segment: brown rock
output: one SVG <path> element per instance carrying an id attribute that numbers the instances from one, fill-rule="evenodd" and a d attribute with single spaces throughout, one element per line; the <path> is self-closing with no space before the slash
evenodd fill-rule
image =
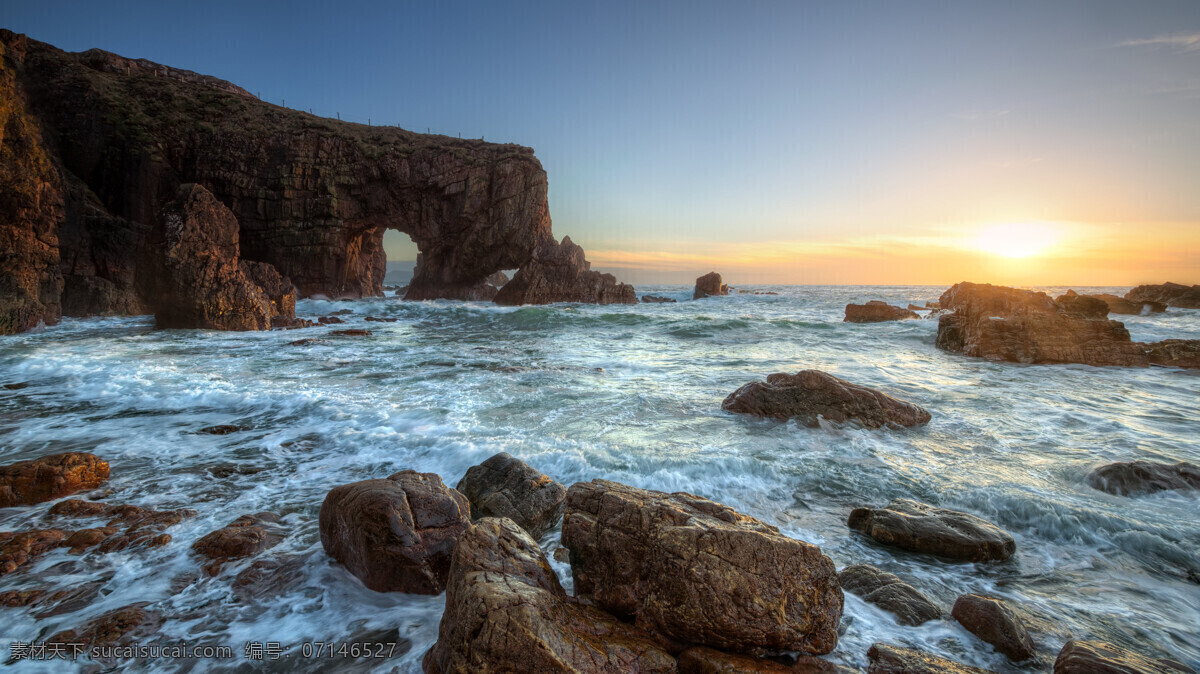
<path id="1" fill-rule="evenodd" d="M 781 535 L 776 528 L 717 503 L 686 493 L 667 494 L 598 479 L 569 487 L 561 540 L 568 547 L 577 596 L 586 596 L 599 607 L 646 630 L 680 642 L 702 644 L 732 651 L 797 651 L 809 654 L 829 653 L 836 645 L 843 600 L 832 562 L 816 546 Z"/>
<path id="2" fill-rule="evenodd" d="M 161 531 L 180 522 L 186 517 L 195 516 L 196 511 L 185 508 L 168 511 L 158 511 L 130 505 L 115 505 L 71 499 L 67 499 L 52 506 L 49 511 L 52 515 L 72 517 L 96 517 L 108 519 L 107 526 L 93 531 L 109 533 L 99 544 L 98 551 L 109 552 L 135 546 L 156 547 L 170 543 L 171 536 Z M 80 542 L 94 539 L 97 535 L 91 534 L 85 539 L 75 539 Z M 117 531 L 121 525 L 125 527 L 124 531 Z"/>
<path id="3" fill-rule="evenodd" d="M 470 505 L 466 497 L 445 485 L 438 475 L 405 470 L 383 479 L 361 481 L 336 487 L 326 496 L 320 511 L 319 522 L 322 545 L 329 555 L 343 564 L 369 588 L 381 592 L 396 591 L 419 594 L 438 594 L 444 589 L 454 546 L 458 537 L 470 524 Z"/>
<path id="4" fill-rule="evenodd" d="M 91 453 L 71 452 L 45 456 L 0 467 L 0 508 L 34 504 L 66 496 L 81 490 L 98 487 L 109 475 L 109 464 Z"/>
<path id="5" fill-rule="evenodd" d="M 505 517 L 514 521 L 536 539 L 557 525 L 565 507 L 566 488 L 522 461 L 503 452 L 491 457 L 479 465 L 471 467 L 455 488 L 470 500 L 472 517 Z"/>
<path id="6" fill-rule="evenodd" d="M 911 311 L 926 311 L 931 308 L 927 306 L 921 306 L 911 303 L 907 304 L 907 309 Z"/>
<path id="7" fill-rule="evenodd" d="M 1148 356 L 1151 363 L 1158 365 L 1193 369 L 1200 368 L 1200 340 L 1189 340 L 1172 339 L 1144 345 Z"/>
<path id="8" fill-rule="evenodd" d="M 722 278 L 720 274 L 716 272 L 711 272 L 696 279 L 693 296 L 693 300 L 713 296 L 729 295 L 729 289 L 727 285 L 722 282 Z"/>
<path id="9" fill-rule="evenodd" d="M 847 567 L 837 575 L 843 591 L 859 595 L 866 601 L 876 605 L 896 615 L 900 624 L 914 626 L 942 617 L 942 610 L 916 589 L 893 574 L 885 572 L 871 565 L 861 564 Z"/>
<path id="10" fill-rule="evenodd" d="M 1107 304 L 1110 313 L 1128 315 L 1140 315 L 1144 313 L 1161 313 L 1166 311 L 1168 305 L 1152 301 L 1141 301 L 1135 302 L 1110 294 L 1100 294 L 1091 296 L 1103 301 Z"/>
<path id="11" fill-rule="evenodd" d="M 127 645 L 155 635 L 163 621 L 162 616 L 155 612 L 146 610 L 147 602 L 143 602 L 125 606 L 101 615 L 85 624 L 82 628 L 63 631 L 55 634 L 45 640 L 50 644 L 79 644 L 83 647 L 114 645 Z"/>
<path id="12" fill-rule="evenodd" d="M 338 330 L 332 331 L 328 334 L 336 336 L 359 337 L 363 337 L 372 336 L 373 333 L 364 329 L 348 329 L 344 330 Z"/>
<path id="13" fill-rule="evenodd" d="M 1173 307 L 1196 309 L 1200 307 L 1200 285 L 1189 286 L 1169 282 L 1161 285 L 1144 285 L 1134 288 L 1127 292 L 1124 299 L 1133 302 L 1154 302 Z"/>
<path id="14" fill-rule="evenodd" d="M 679 655 L 678 662 L 680 674 L 838 674 L 851 671 L 815 656 L 801 656 L 792 664 L 788 665 L 762 658 L 724 652 L 702 646 L 688 648 Z"/>
<path id="15" fill-rule="evenodd" d="M 1023 623 L 1009 607 L 1000 599 L 973 594 L 964 594 L 957 599 L 952 609 L 952 616 L 969 631 L 1015 662 L 1027 660 L 1036 656 L 1036 648 Z"/>
<path id="16" fill-rule="evenodd" d="M 1098 490 L 1121 496 L 1128 496 L 1144 494 L 1167 490 L 1191 490 L 1200 489 L 1200 466 L 1182 462 L 1170 464 L 1137 460 L 1130 462 L 1120 462 L 1104 465 L 1093 470 L 1086 478 L 1089 485 Z"/>
<path id="17" fill-rule="evenodd" d="M 243 515 L 225 527 L 212 532 L 195 542 L 192 547 L 195 552 L 214 561 L 204 567 L 212 575 L 216 575 L 224 562 L 250 556 L 276 545 L 282 540 L 278 516 L 268 512 L 249 515 Z"/>
<path id="18" fill-rule="evenodd" d="M 942 509 L 908 499 L 894 499 L 884 508 L 855 508 L 847 521 L 850 528 L 863 532 L 880 543 L 916 552 L 931 554 L 954 560 L 976 562 L 1006 560 L 1016 551 L 1016 545 L 1011 535 L 983 519 L 957 511 Z"/>
<path id="19" fill-rule="evenodd" d="M 856 304 L 848 304 L 845 309 L 845 315 L 844 322 L 861 323 L 883 322 L 910 319 L 919 319 L 920 316 L 910 309 L 889 305 L 885 302 L 873 300 L 862 305 Z"/>
<path id="20" fill-rule="evenodd" d="M 899 647 L 876 643 L 868 651 L 869 665 L 868 674 L 988 674 L 992 671 L 973 667 L 913 649 Z"/>
<path id="21" fill-rule="evenodd" d="M 372 316 L 368 316 L 364 320 L 368 322 L 394 323 L 399 321 L 399 318 L 378 317 Z"/>
<path id="22" fill-rule="evenodd" d="M 632 304 L 638 302 L 633 286 L 617 282 L 613 275 L 592 271 L 582 248 L 574 244 L 569 237 L 564 237 L 561 243 L 555 243 L 551 237 L 535 250 L 530 262 L 520 268 L 511 281 L 504 285 L 495 296 L 494 302 L 504 305 L 529 304 L 545 304 L 559 302 L 573 302 L 603 304 Z"/>
<path id="23" fill-rule="evenodd" d="M 284 277 L 271 265 L 266 263 L 244 260 L 239 260 L 239 268 L 250 282 L 262 289 L 270 302 L 271 309 L 270 314 L 272 318 L 295 319 L 296 290 L 290 280 Z"/>
<path id="24" fill-rule="evenodd" d="M 264 559 L 255 560 L 249 567 L 238 573 L 232 584 L 233 593 L 243 602 L 249 602 L 281 596 L 289 592 L 303 580 L 308 559 L 292 554 Z"/>
<path id="25" fill-rule="evenodd" d="M 596 609 L 576 602 L 567 596 L 536 542 L 510 519 L 484 517 L 459 536 L 446 589 L 446 607 L 440 622 L 438 640 L 424 657 L 423 670 L 430 674 L 458 672 L 660 672 L 676 672 L 676 661 L 647 634 Z"/>
<path id="26" fill-rule="evenodd" d="M 1055 299 L 1055 303 L 1062 312 L 1069 316 L 1090 319 L 1105 319 L 1109 312 L 1108 304 L 1104 300 L 1091 296 L 1077 294 L 1074 290 L 1069 291 Z"/>
<path id="27" fill-rule="evenodd" d="M 676 299 L 653 295 L 643 295 L 641 298 L 641 302 L 646 303 L 676 303 Z"/>
<path id="28" fill-rule="evenodd" d="M 344 320 L 336 316 L 331 315 L 329 316 L 323 316 L 318 318 L 318 322 L 323 325 L 338 324 L 344 323 Z"/>
<path id="29" fill-rule="evenodd" d="M 1105 642 L 1071 640 L 1065 644 L 1054 665 L 1054 674 L 1165 674 L 1194 673 L 1192 669 L 1177 661 L 1165 658 L 1157 659 L 1147 657 Z"/>
<path id="30" fill-rule="evenodd" d="M 239 425 L 227 424 L 223 425 L 216 425 L 202 428 L 196 432 L 198 433 L 212 435 L 226 435 L 237 432 L 249 430 L 249 427 Z"/>
<path id="31" fill-rule="evenodd" d="M 783 420 L 794 418 L 806 426 L 817 427 L 819 418 L 840 423 L 854 421 L 868 428 L 911 426 L 926 424 L 931 418 L 930 414 L 919 406 L 896 399 L 881 392 L 854 384 L 817 370 L 803 370 L 794 375 L 779 373 L 768 375 L 766 382 L 752 382 L 741 387 L 723 401 L 722 408 L 728 411 Z"/>
<path id="32" fill-rule="evenodd" d="M 1133 342 L 1123 324 L 1103 318 L 1108 306 L 1098 300 L 1087 301 L 1079 296 L 1060 305 L 1044 293 L 983 284 L 960 283 L 945 292 L 939 302 L 942 309 L 953 312 L 940 315 L 936 345 L 941 349 L 974 357 L 1021 363 L 1080 363 L 1099 366 L 1111 365 L 1145 367 L 1149 362 L 1143 347 Z"/>
<path id="33" fill-rule="evenodd" d="M 49 550 L 59 547 L 63 540 L 69 536 L 68 532 L 54 529 L 17 532 L 0 532 L 0 575 L 4 575 L 12 572 L 32 561 Z"/>

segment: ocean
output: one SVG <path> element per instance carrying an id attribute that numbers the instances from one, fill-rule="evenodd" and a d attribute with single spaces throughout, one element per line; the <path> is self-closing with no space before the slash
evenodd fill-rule
<path id="1" fill-rule="evenodd" d="M 955 597 L 968 592 L 997 595 L 1020 607 L 1048 664 L 1068 638 L 1100 639 L 1200 666 L 1200 494 L 1172 492 L 1126 499 L 1090 489 L 1083 478 L 1105 462 L 1139 459 L 1200 462 L 1200 372 L 1156 367 L 1145 369 L 994 363 L 936 350 L 936 319 L 851 325 L 841 322 L 845 304 L 879 298 L 902 306 L 937 299 L 945 287 L 754 286 L 742 289 L 778 293 L 690 300 L 691 286 L 644 286 L 638 292 L 676 297 L 677 304 L 500 306 L 479 303 L 402 301 L 393 297 L 346 301 L 301 300 L 296 315 L 311 318 L 346 309 L 345 325 L 253 334 L 154 329 L 153 317 L 65 319 L 60 325 L 0 340 L 0 384 L 28 384 L 0 392 L 0 464 L 68 450 L 94 452 L 112 464 L 108 501 L 157 508 L 193 507 L 199 514 L 169 529 L 174 542 L 160 548 L 74 555 L 59 549 L 4 579 L 4 589 L 98 585 L 101 593 L 90 606 L 38 619 L 33 608 L 0 608 L 0 648 L 44 637 L 131 602 L 147 602 L 166 617 L 158 641 L 231 645 L 240 659 L 244 642 L 277 642 L 291 649 L 291 659 L 260 663 L 279 671 L 320 671 L 334 666 L 328 659 L 297 660 L 301 643 L 338 642 L 388 629 L 400 645 L 390 660 L 365 659 L 337 671 L 420 671 L 420 658 L 435 640 L 445 598 L 372 592 L 323 553 L 316 520 L 325 493 L 337 485 L 409 469 L 437 473 L 453 487 L 470 466 L 504 450 L 566 485 L 595 478 L 704 496 L 776 525 L 787 535 L 817 544 L 839 566 L 868 562 L 900 576 L 941 605 L 948 616 L 916 627 L 898 626 L 893 616 L 847 593 L 843 635 L 830 660 L 861 668 L 874 641 L 913 646 L 998 672 L 1022 671 L 948 618 Z M 811 367 L 921 405 L 934 415 L 928 426 L 905 430 L 805 427 L 722 412 L 721 400 L 746 382 Z M 982 516 L 1014 534 L 1018 553 L 1005 564 L 959 564 L 881 547 L 845 526 L 851 508 L 910 498 Z M 294 555 L 305 560 L 299 583 L 281 596 L 246 603 L 231 592 L 232 577 L 250 562 L 232 563 L 217 577 L 203 576 L 190 544 L 241 515 L 263 511 L 281 514 L 289 535 L 262 556 Z M 1137 341 L 1200 337 L 1200 310 L 1173 309 L 1157 316 L 1119 316 Z M 54 526 L 43 505 L 0 510 L 0 530 Z M 372 337 L 335 337 L 303 347 L 288 343 L 345 328 L 367 328 Z M 221 423 L 246 428 L 220 437 L 196 432 Z M 132 669 L 174 671 L 179 663 L 146 660 Z M 560 540 L 557 529 L 540 541 L 550 559 Z M 27 670 L 61 671 L 61 665 L 22 663 Z M 551 561 L 570 592 L 569 566 Z M 1126 288 L 1075 290 L 1123 294 Z"/>

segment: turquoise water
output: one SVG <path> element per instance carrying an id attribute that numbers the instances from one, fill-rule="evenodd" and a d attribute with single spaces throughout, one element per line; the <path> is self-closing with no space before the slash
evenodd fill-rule
<path id="1" fill-rule="evenodd" d="M 502 450 L 516 455 L 565 484 L 599 477 L 666 491 L 684 490 L 726 503 L 820 546 L 837 564 L 872 563 L 901 576 L 948 609 L 965 592 L 995 593 L 1022 606 L 1049 661 L 1068 638 L 1099 638 L 1200 666 L 1200 497 L 1190 493 L 1121 498 L 1091 490 L 1082 479 L 1098 463 L 1136 458 L 1200 462 L 1200 372 L 1161 368 L 1137 369 L 997 364 L 944 353 L 934 347 L 936 320 L 858 325 L 841 323 L 845 303 L 881 299 L 902 305 L 938 299 L 943 287 L 781 287 L 777 296 L 742 295 L 665 305 L 520 307 L 448 302 L 411 303 L 389 298 L 339 302 L 301 300 L 297 313 L 310 318 L 347 308 L 346 325 L 264 333 L 156 331 L 150 317 L 65 320 L 60 326 L 0 340 L 0 383 L 29 383 L 20 390 L 0 390 L 0 464 L 59 451 L 94 451 L 112 464 L 111 501 L 157 508 L 194 507 L 200 514 L 169 530 L 175 540 L 165 548 L 73 556 L 61 549 L 0 580 L 0 590 L 102 583 L 98 601 L 74 612 L 35 620 L 36 609 L 0 608 L 0 645 L 49 635 L 119 606 L 144 600 L 168 617 L 159 640 L 232 645 L 240 657 L 244 641 L 308 642 L 344 640 L 367 631 L 394 627 L 411 648 L 397 659 L 359 663 L 360 669 L 419 671 L 420 657 L 435 639 L 444 598 L 373 593 L 323 554 L 316 518 L 324 494 L 335 485 L 411 468 L 438 473 L 453 486 L 469 467 Z M 747 381 L 806 368 L 820 369 L 922 405 L 934 415 L 928 427 L 902 431 L 802 427 L 735 416 L 719 409 L 724 397 Z M 1010 530 L 1019 545 L 1013 561 L 992 565 L 952 564 L 882 548 L 849 531 L 844 521 L 853 506 L 883 504 L 894 497 L 909 497 L 977 514 Z M 192 542 L 240 515 L 265 510 L 281 513 L 291 533 L 267 555 L 299 555 L 307 560 L 301 583 L 282 597 L 244 604 L 230 593 L 231 578 L 248 563 L 230 564 L 221 576 L 190 581 L 201 564 L 189 550 Z M 1019 671 L 948 618 L 914 628 L 897 625 L 891 616 L 847 594 L 844 636 L 830 659 L 862 667 L 875 640 L 916 646 L 999 671 Z M 1200 337 L 1200 311 L 1172 310 L 1163 316 L 1121 317 L 1137 341 Z M 0 530 L 54 525 L 43 506 L 0 510 Z M 346 327 L 370 329 L 372 338 L 328 338 L 328 343 L 295 348 L 287 343 Z M 242 424 L 249 429 L 221 437 L 195 433 L 212 424 Z M 690 286 L 640 287 L 638 291 L 688 299 Z M 548 555 L 559 545 L 557 530 L 541 541 Z M 400 319 L 392 323 L 365 322 L 367 315 Z M 569 589 L 569 569 L 553 562 Z M 138 669 L 173 669 L 160 661 Z"/>

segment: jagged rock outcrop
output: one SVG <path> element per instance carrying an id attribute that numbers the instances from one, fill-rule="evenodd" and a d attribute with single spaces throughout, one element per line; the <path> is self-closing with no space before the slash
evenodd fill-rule
<path id="1" fill-rule="evenodd" d="M 676 299 L 661 296 L 651 295 L 643 295 L 641 298 L 641 302 L 646 303 L 677 303 Z"/>
<path id="2" fill-rule="evenodd" d="M 557 302 L 574 302 L 604 304 L 632 304 L 638 301 L 633 286 L 618 282 L 613 275 L 592 271 L 582 248 L 572 242 L 568 235 L 559 243 L 549 240 L 535 250 L 531 259 L 517 271 L 513 278 L 496 293 L 494 300 L 497 304 L 511 305 L 524 304 L 545 304 Z"/>
<path id="3" fill-rule="evenodd" d="M 816 546 L 784 536 L 774 527 L 707 499 L 681 492 L 668 494 L 602 480 L 573 484 L 568 490 L 561 540 L 569 553 L 577 597 L 585 597 L 599 607 L 650 632 L 683 644 L 707 645 L 727 651 L 755 653 L 793 651 L 810 654 L 828 654 L 837 644 L 843 597 L 832 561 Z"/>
<path id="4" fill-rule="evenodd" d="M 1165 658 L 1151 658 L 1105 642 L 1072 640 L 1065 644 L 1054 664 L 1053 674 L 1178 674 L 1183 673 L 1194 674 L 1194 670 L 1180 662 Z"/>
<path id="5" fill-rule="evenodd" d="M 453 554 L 446 590 L 446 606 L 439 625 L 438 640 L 423 658 L 423 670 L 429 674 L 449 674 L 459 672 L 588 672 L 675 673 L 676 661 L 651 635 L 567 596 L 537 543 L 510 519 L 484 517 L 462 533 Z"/>
<path id="6" fill-rule="evenodd" d="M 942 613 L 941 609 L 915 588 L 893 574 L 881 570 L 871 565 L 860 564 L 846 567 L 838 575 L 842 590 L 860 596 L 866 601 L 895 614 L 900 624 L 914 626 L 941 617 Z"/>
<path id="7" fill-rule="evenodd" d="M 1159 285 L 1144 285 L 1136 287 L 1127 292 L 1124 299 L 1134 302 L 1155 302 L 1173 307 L 1196 309 L 1200 308 L 1200 285 L 1187 286 L 1182 284 L 1169 282 Z"/>
<path id="8" fill-rule="evenodd" d="M 1106 319 L 1107 305 L 1102 301 L 1077 295 L 1061 305 L 1044 293 L 998 286 L 963 282 L 947 290 L 938 302 L 944 312 L 939 318 L 936 344 L 941 349 L 974 357 L 1022 363 L 1080 363 L 1094 365 L 1147 366 L 1149 362 L 1144 346 L 1133 342 L 1123 323 Z"/>
<path id="9" fill-rule="evenodd" d="M 816 427 L 820 418 L 839 423 L 853 421 L 869 428 L 913 426 L 924 424 L 931 420 L 931 415 L 921 407 L 892 397 L 879 391 L 854 384 L 817 370 L 803 370 L 794 375 L 775 373 L 768 376 L 765 382 L 752 382 L 741 387 L 722 402 L 722 410 L 781 420 L 794 419 L 807 426 Z"/>
<path id="10" fill-rule="evenodd" d="M 919 319 L 920 316 L 910 309 L 905 309 L 897 306 L 889 305 L 885 302 L 877 300 L 872 300 L 863 305 L 855 304 L 848 304 L 845 309 L 844 322 L 861 323 L 884 322 L 911 319 Z"/>
<path id="11" fill-rule="evenodd" d="M 470 469 L 455 487 L 471 502 L 471 513 L 474 518 L 491 517 L 504 517 L 512 520 L 536 539 L 557 525 L 565 507 L 566 488 L 522 461 L 502 451 Z"/>
<path id="12" fill-rule="evenodd" d="M 716 272 L 710 272 L 710 273 L 697 278 L 695 284 L 693 299 L 700 299 L 705 297 L 714 296 L 728 295 L 729 289 L 727 285 L 722 282 L 722 278 L 720 274 Z"/>
<path id="13" fill-rule="evenodd" d="M 1195 369 L 1200 367 L 1200 340 L 1167 339 L 1160 342 L 1144 344 L 1145 351 L 1151 363 L 1157 365 Z"/>
<path id="14" fill-rule="evenodd" d="M 79 452 L 70 452 L 45 456 L 31 460 L 22 461 L 0 467 L 0 508 L 34 504 L 67 496 L 83 489 L 95 488 L 108 478 L 110 471 L 109 464 L 94 454 Z"/>
<path id="15" fill-rule="evenodd" d="M 1138 461 L 1110 463 L 1095 469 L 1085 478 L 1089 485 L 1098 490 L 1121 496 L 1129 496 L 1145 494 L 1168 490 L 1200 490 L 1200 466 L 1184 462 L 1171 464 L 1137 460 Z"/>
<path id="16" fill-rule="evenodd" d="M 1016 545 L 1011 535 L 990 522 L 969 514 L 936 507 L 908 499 L 894 499 L 884 508 L 855 508 L 848 518 L 848 527 L 864 533 L 879 542 L 915 552 L 931 554 L 954 560 L 976 562 L 1006 560 L 1015 553 Z"/>
<path id="17" fill-rule="evenodd" d="M 996 598 L 974 594 L 964 594 L 957 599 L 951 611 L 952 617 L 965 628 L 1014 662 L 1020 662 L 1033 658 L 1037 652 L 1033 641 L 1023 623 L 1005 602 Z"/>

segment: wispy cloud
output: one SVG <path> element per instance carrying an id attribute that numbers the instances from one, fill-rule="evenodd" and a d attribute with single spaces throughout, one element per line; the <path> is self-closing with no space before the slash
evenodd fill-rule
<path id="1" fill-rule="evenodd" d="M 1127 40 L 1117 44 L 1121 47 L 1155 47 L 1172 49 L 1178 52 L 1193 52 L 1200 51 L 1200 32 L 1195 33 L 1163 35 L 1151 38 Z"/>

